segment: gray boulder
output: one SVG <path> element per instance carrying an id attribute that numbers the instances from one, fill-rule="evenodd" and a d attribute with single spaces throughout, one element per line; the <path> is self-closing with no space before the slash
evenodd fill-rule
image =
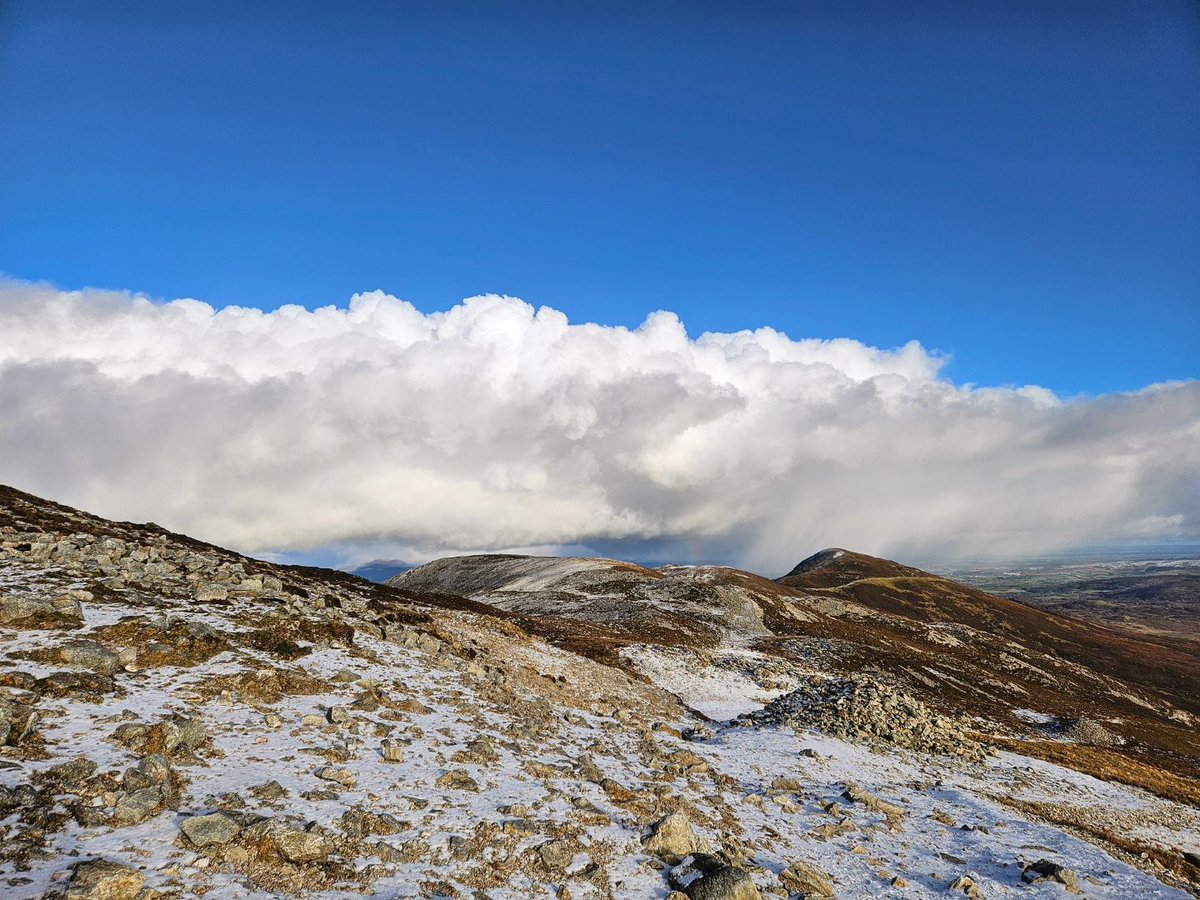
<path id="1" fill-rule="evenodd" d="M 233 819 L 221 812 L 217 812 L 209 814 L 193 816 L 184 820 L 181 825 L 181 830 L 194 845 L 201 847 L 226 844 L 240 833 L 240 827 Z"/>
<path id="2" fill-rule="evenodd" d="M 95 641 L 89 640 L 75 640 L 67 643 L 59 648 L 59 657 L 62 662 L 105 675 L 112 675 L 122 667 L 121 660 L 117 654 Z"/>
<path id="3" fill-rule="evenodd" d="M 165 796 L 162 788 L 155 786 L 140 789 L 121 795 L 114 809 L 112 822 L 114 826 L 129 826 L 142 823 L 158 813 L 165 807 Z"/>
<path id="4" fill-rule="evenodd" d="M 761 895 L 747 872 L 728 863 L 720 857 L 707 854 L 695 854 L 687 857 L 670 871 L 668 878 L 671 887 L 682 892 L 692 900 L 761 900 Z"/>
<path id="5" fill-rule="evenodd" d="M 142 758 L 135 765 L 128 768 L 124 774 L 123 784 L 126 791 L 134 791 L 155 786 L 169 789 L 173 781 L 172 774 L 168 760 L 162 754 L 151 754 Z"/>

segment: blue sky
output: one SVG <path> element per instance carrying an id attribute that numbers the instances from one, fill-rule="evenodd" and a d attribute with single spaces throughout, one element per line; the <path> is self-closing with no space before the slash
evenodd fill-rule
<path id="1" fill-rule="evenodd" d="M 634 325 L 656 308 L 677 311 L 692 334 L 772 325 L 794 337 L 848 337 L 886 348 L 914 339 L 955 358 L 947 373 L 959 383 L 1041 384 L 1063 393 L 1101 393 L 1196 375 L 1200 326 L 1200 14 L 1191 3 L 652 4 L 70 3 L 7 1 L 0 19 L 0 271 L 69 288 L 90 285 L 256 306 L 344 304 L 352 292 L 382 288 L 429 312 L 481 292 L 503 292 L 565 311 L 572 319 Z"/>

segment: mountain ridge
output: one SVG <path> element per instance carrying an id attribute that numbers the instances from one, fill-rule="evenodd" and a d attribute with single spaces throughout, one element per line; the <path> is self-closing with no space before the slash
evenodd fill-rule
<path id="1" fill-rule="evenodd" d="M 884 896 L 896 891 L 931 898 L 973 887 L 991 897 L 1035 895 L 1076 883 L 1100 899 L 1200 897 L 1200 791 L 1193 776 L 1195 746 L 1172 746 L 1173 699 L 986 631 L 906 616 L 915 575 L 863 581 L 854 561 L 819 567 L 823 586 L 798 587 L 721 566 L 647 568 L 615 560 L 493 557 L 440 561 L 397 586 L 375 584 L 347 573 L 257 560 L 148 524 L 113 522 L 0 486 L 0 892 L 17 899 L 150 900 L 196 890 L 219 896 L 529 897 L 555 894 L 588 900 L 666 898 L 673 889 L 692 899 L 755 900 L 765 895 Z M 876 610 L 883 589 L 898 591 L 893 611 Z M 974 692 L 956 696 L 956 679 Z"/>

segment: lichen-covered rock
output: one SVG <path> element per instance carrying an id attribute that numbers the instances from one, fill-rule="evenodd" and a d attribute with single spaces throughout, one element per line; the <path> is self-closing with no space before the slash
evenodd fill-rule
<path id="1" fill-rule="evenodd" d="M 780 873 L 780 880 L 786 890 L 790 893 L 799 894 L 806 898 L 834 898 L 836 895 L 832 884 L 829 875 L 813 865 L 802 861 L 798 861 L 791 864 Z"/>
<path id="2" fill-rule="evenodd" d="M 332 855 L 335 849 L 335 844 L 328 836 L 321 832 L 283 824 L 274 824 L 267 830 L 272 843 L 281 856 L 294 863 L 306 863 L 322 861 Z"/>
<path id="3" fill-rule="evenodd" d="M 0 624 L 15 627 L 74 627 L 83 623 L 82 597 L 91 598 L 91 594 L 83 591 L 70 591 L 50 598 L 27 596 L 0 595 Z"/>
<path id="4" fill-rule="evenodd" d="M 166 797 L 162 788 L 156 786 L 145 788 L 122 794 L 119 798 L 114 809 L 112 821 L 114 826 L 129 826 L 139 824 L 147 820 L 165 808 Z"/>
<path id="5" fill-rule="evenodd" d="M 193 816 L 186 819 L 181 823 L 181 829 L 188 839 L 197 847 L 202 847 L 226 844 L 239 834 L 240 825 L 221 811 L 209 814 Z"/>
<path id="6" fill-rule="evenodd" d="M 690 855 L 710 852 L 711 847 L 708 841 L 695 833 L 688 817 L 684 813 L 677 811 L 667 815 L 653 824 L 642 842 L 644 850 L 649 854 L 657 856 L 669 863 L 677 862 Z"/>
<path id="7" fill-rule="evenodd" d="M 104 675 L 112 675 L 123 667 L 119 655 L 95 641 L 89 640 L 71 641 L 59 648 L 58 654 L 61 661 L 69 665 L 76 666 Z"/>
<path id="8" fill-rule="evenodd" d="M 105 860 L 90 860 L 76 865 L 64 896 L 68 900 L 134 900 L 142 890 L 146 878 L 134 869 Z"/>

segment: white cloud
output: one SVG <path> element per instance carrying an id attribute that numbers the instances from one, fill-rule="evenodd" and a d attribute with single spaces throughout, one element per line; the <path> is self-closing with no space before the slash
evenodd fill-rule
<path id="1" fill-rule="evenodd" d="M 892 555 L 1030 551 L 1113 537 L 1200 536 L 1200 382 L 1161 384 L 1133 393 L 1066 402 L 1042 388 L 979 389 L 955 385 L 939 377 L 940 361 L 915 343 L 884 351 L 850 340 L 793 340 L 771 329 L 689 338 L 675 315 L 659 311 L 636 330 L 569 323 L 560 312 L 497 296 L 472 298 L 444 313 L 423 314 L 407 303 L 379 292 L 356 295 L 346 309 L 217 310 L 191 299 L 162 304 L 115 291 L 62 292 L 48 286 L 7 280 L 0 283 L 0 481 L 109 516 L 155 522 L 252 553 L 338 547 L 349 555 L 421 557 L 467 550 L 645 540 L 688 542 L 700 556 L 736 559 L 760 572 L 779 573 L 813 550 L 832 544 Z"/>

